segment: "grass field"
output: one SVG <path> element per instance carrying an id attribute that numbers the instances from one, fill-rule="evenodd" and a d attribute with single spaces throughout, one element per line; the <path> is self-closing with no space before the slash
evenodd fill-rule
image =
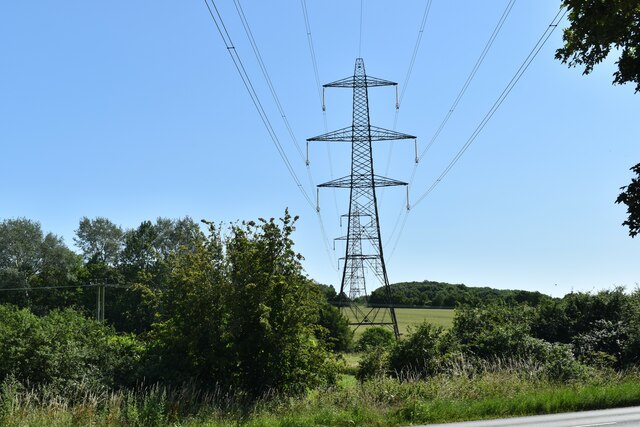
<path id="1" fill-rule="evenodd" d="M 454 313 L 453 309 L 412 308 L 411 308 L 396 308 L 395 311 L 399 329 L 401 334 L 407 334 L 409 327 L 420 324 L 424 321 L 431 323 L 437 326 L 441 326 L 445 328 L 451 328 L 453 321 Z M 364 327 L 359 327 L 355 332 L 356 339 L 364 331 Z M 353 317 L 349 311 L 345 309 L 345 314 L 353 321 Z"/>

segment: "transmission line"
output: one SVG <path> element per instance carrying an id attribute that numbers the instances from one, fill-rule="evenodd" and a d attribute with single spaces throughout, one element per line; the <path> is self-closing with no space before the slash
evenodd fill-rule
<path id="1" fill-rule="evenodd" d="M 564 17 L 567 12 L 566 7 L 561 7 L 520 66 L 512 78 L 486 114 L 477 126 L 465 143 L 443 171 L 427 190 L 421 195 L 411 207 L 415 207 L 425 199 L 445 177 L 477 137 L 507 97 L 531 64 Z M 390 256 L 394 253 L 403 231 L 409 211 L 407 211 Z"/>
<path id="2" fill-rule="evenodd" d="M 394 117 L 393 130 L 396 130 L 399 113 L 400 109 L 399 108 L 402 103 L 412 72 L 419 49 L 430 10 L 432 4 L 432 0 L 428 0 L 424 9 L 420 26 L 408 68 L 397 103 Z M 388 151 L 386 165 L 384 175 L 387 176 L 389 172 L 394 146 L 394 144 L 390 144 Z M 392 238 L 396 229 L 404 209 L 403 207 L 399 213 L 394 226 L 390 235 L 389 240 Z M 384 193 L 384 188 L 380 196 L 380 200 L 382 200 Z M 416 152 L 416 161 L 418 160 Z M 414 171 L 415 169 L 416 165 L 414 165 Z"/>
<path id="3" fill-rule="evenodd" d="M 208 0 L 204 0 L 210 15 L 229 53 L 241 79 L 273 143 L 296 185 L 311 208 L 316 210 L 315 205 L 304 188 L 293 168 L 265 111 L 235 47 L 214 0 L 209 4 Z M 239 1 L 234 0 L 238 13 L 265 78 L 287 128 L 303 160 L 303 157 L 283 108 L 280 102 L 256 43 Z M 330 255 L 327 243 L 328 239 L 322 223 L 322 218 L 319 218 L 320 227 L 326 252 L 333 268 L 333 261 Z M 313 181 L 310 170 L 307 168 L 308 177 L 313 187 Z"/>
<path id="4" fill-rule="evenodd" d="M 311 171 L 309 164 L 304 155 L 283 108 L 264 62 L 250 26 L 239 0 L 234 0 L 234 4 L 237 12 L 253 51 L 272 96 L 291 139 L 300 157 L 301 161 L 305 163 L 310 186 L 312 190 L 315 186 Z M 326 234 L 322 218 L 318 213 L 318 218 L 326 252 L 333 266 L 333 260 L 330 254 L 328 244 L 328 237 Z"/>
<path id="5" fill-rule="evenodd" d="M 0 292 L 7 291 L 28 291 L 41 290 L 64 289 L 89 288 L 96 287 L 101 287 L 101 286 L 113 288 L 128 288 L 130 287 L 125 285 L 107 284 L 87 284 L 83 285 L 71 285 L 49 286 L 43 286 L 15 288 L 0 288 Z"/>
<path id="6" fill-rule="evenodd" d="M 301 183 L 280 142 L 263 107 L 247 73 L 239 55 L 236 50 L 222 18 L 217 8 L 214 0 L 211 0 L 211 7 L 208 0 L 203 0 L 216 27 L 243 83 L 269 135 L 292 179 L 303 196 L 312 209 L 315 209 L 314 204 Z"/>
<path id="7" fill-rule="evenodd" d="M 435 142 L 450 118 L 469 86 L 483 62 L 485 58 L 501 29 L 512 9 L 515 3 L 515 0 L 510 0 L 507 4 L 500 18 L 476 62 L 465 82 L 454 100 L 444 118 L 434 134 L 428 144 L 419 156 L 420 161 Z"/>
<path id="8" fill-rule="evenodd" d="M 495 40 L 515 3 L 515 0 L 509 0 L 501 16 L 495 26 L 483 49 L 470 73 L 439 126 L 426 147 L 416 159 L 409 182 L 409 186 L 412 186 L 420 162 L 426 153 L 435 142 L 449 120 L 454 111 L 461 100 L 474 77 L 482 64 L 492 45 Z M 401 210 L 396 222 L 397 226 L 403 213 Z M 428 13 L 428 8 L 431 4 L 428 4 L 424 14 Z M 400 99 L 401 103 L 404 93 L 404 89 Z M 393 234 L 389 236 L 389 240 L 393 239 Z M 396 122 L 398 113 L 396 110 Z M 403 224 L 407 221 L 405 217 Z M 392 155 L 390 150 L 389 156 Z M 398 228 L 394 227 L 394 231 Z"/>
<path id="9" fill-rule="evenodd" d="M 428 0 L 424 10 L 421 23 L 410 62 L 409 67 L 406 74 L 402 88 L 399 99 L 399 104 L 402 104 L 403 99 L 410 79 L 415 62 L 422 38 L 432 3 L 432 0 Z M 397 113 L 396 115 L 396 121 L 397 119 Z M 395 128 L 395 122 L 394 124 L 394 130 Z"/>
<path id="10" fill-rule="evenodd" d="M 234 0 L 235 7 L 253 51 L 269 89 L 287 130 L 296 149 L 301 160 L 305 163 L 305 157 L 301 148 L 294 134 L 275 89 L 269 74 L 263 60 L 249 24 L 239 0 Z"/>
<path id="11" fill-rule="evenodd" d="M 314 45 L 306 0 L 300 0 L 306 32 L 308 45 L 311 58 L 318 96 L 322 109 L 323 122 L 325 134 L 328 131 L 327 116 L 324 101 L 324 90 L 320 81 L 317 57 Z M 328 162 L 330 179 L 334 180 L 334 172 L 332 156 L 329 144 L 325 145 Z M 332 189 L 333 202 L 337 217 L 340 217 L 340 213 L 335 189 Z M 324 227 L 321 222 L 321 226 L 326 239 L 327 239 Z M 321 211 L 317 209 L 318 215 L 321 221 Z M 329 257 L 332 259 L 331 263 L 333 267 L 333 258 Z M 339 265 L 335 270 L 339 271 Z M 325 248 L 328 252 L 328 247 Z"/>

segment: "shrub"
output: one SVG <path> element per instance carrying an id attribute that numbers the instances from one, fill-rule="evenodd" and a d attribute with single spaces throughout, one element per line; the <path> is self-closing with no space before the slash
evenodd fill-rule
<path id="1" fill-rule="evenodd" d="M 367 328 L 362 334 L 356 345 L 356 350 L 364 352 L 377 349 L 388 349 L 392 347 L 395 342 L 395 338 L 393 332 L 388 329 L 383 327 L 376 326 Z"/>
<path id="2" fill-rule="evenodd" d="M 525 343 L 530 334 L 534 310 L 526 305 L 510 307 L 500 303 L 494 303 L 481 307 L 459 307 L 456 312 L 451 332 L 460 345 L 463 352 L 481 359 L 522 357 L 526 351 Z"/>
<path id="3" fill-rule="evenodd" d="M 445 334 L 443 328 L 424 322 L 418 326 L 416 330 L 411 332 L 407 338 L 401 341 L 392 349 L 389 360 L 389 365 L 391 372 L 398 376 L 426 377 L 434 375 L 438 370 L 443 360 L 443 355 L 447 350 L 443 338 Z"/>
<path id="4" fill-rule="evenodd" d="M 582 378 L 587 372 L 586 368 L 574 358 L 570 345 L 559 343 L 554 344 L 550 344 L 547 356 L 544 365 L 548 378 L 553 381 L 565 382 Z"/>
<path id="5" fill-rule="evenodd" d="M 621 321 L 613 322 L 608 320 L 600 319 L 595 321 L 590 331 L 578 335 L 573 338 L 572 342 L 574 350 L 579 359 L 589 364 L 604 367 L 618 367 L 623 357 L 624 347 L 628 340 L 627 327 Z"/>
<path id="6" fill-rule="evenodd" d="M 358 364 L 358 370 L 356 374 L 356 378 L 361 381 L 383 376 L 387 375 L 389 366 L 389 355 L 387 351 L 380 347 L 374 347 L 364 354 Z"/>
<path id="7" fill-rule="evenodd" d="M 161 295 L 159 321 L 154 327 L 155 341 L 151 354 L 149 375 L 154 379 L 172 384 L 194 381 L 205 387 L 211 388 L 219 386 L 242 391 L 251 399 L 270 393 L 291 395 L 305 392 L 308 388 L 335 381 L 336 369 L 332 356 L 318 337 L 318 295 L 314 285 L 303 275 L 300 255 L 294 252 L 290 236 L 294 229 L 294 221 L 287 212 L 279 225 L 274 219 L 231 226 L 227 237 L 214 225 L 210 223 L 210 235 L 194 242 L 194 249 L 179 252 L 169 259 L 169 285 Z"/>
<path id="8" fill-rule="evenodd" d="M 347 352 L 353 349 L 353 332 L 349 325 L 348 319 L 341 313 L 339 309 L 327 303 L 319 302 L 319 312 L 318 325 L 325 329 L 318 334 L 318 337 L 324 340 L 329 348 L 335 352 Z"/>
<path id="9" fill-rule="evenodd" d="M 117 336 L 113 328 L 91 319 L 86 318 L 76 311 L 69 309 L 61 311 L 54 310 L 44 317 L 37 317 L 27 309 L 18 309 L 8 306 L 0 306 L 0 382 L 10 376 L 23 383 L 34 385 L 50 385 L 67 396 L 81 390 L 120 386 L 131 381 L 143 350 L 142 345 L 133 337 Z"/>

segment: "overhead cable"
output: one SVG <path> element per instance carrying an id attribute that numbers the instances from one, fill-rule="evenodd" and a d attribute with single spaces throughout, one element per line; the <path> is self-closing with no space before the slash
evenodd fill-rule
<path id="1" fill-rule="evenodd" d="M 279 140 L 277 135 L 272 126 L 247 73 L 239 55 L 228 32 L 214 0 L 210 0 L 211 6 L 208 0 L 203 0 L 216 27 L 243 83 L 269 135 L 292 179 L 299 190 L 311 208 L 315 209 L 314 203 L 302 185 Z"/>
<path id="2" fill-rule="evenodd" d="M 410 208 L 413 208 L 423 201 L 437 186 L 449 172 L 477 137 L 501 105 L 518 82 L 567 13 L 566 7 L 561 7 L 520 66 L 512 78 L 462 147 L 438 177 L 432 184 L 416 201 Z M 392 256 L 403 232 L 406 221 L 409 211 L 407 211 L 396 240 L 396 242 L 390 256 Z"/>
<path id="3" fill-rule="evenodd" d="M 291 139 L 294 144 L 301 159 L 305 164 L 310 185 L 312 190 L 315 186 L 310 167 L 305 155 L 304 155 L 283 108 L 264 62 L 250 26 L 239 0 L 234 0 L 235 7 L 253 51 L 272 96 Z M 322 218 L 318 211 L 318 219 L 325 249 L 333 266 L 333 260 L 329 251 L 328 240 Z"/>

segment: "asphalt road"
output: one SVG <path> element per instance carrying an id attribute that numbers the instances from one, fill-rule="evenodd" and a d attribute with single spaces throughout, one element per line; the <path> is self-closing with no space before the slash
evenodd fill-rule
<path id="1" fill-rule="evenodd" d="M 503 419 L 477 421 L 457 423 L 437 424 L 430 424 L 429 427 L 500 427 L 514 426 L 569 427 L 628 427 L 633 426 L 640 427 L 640 407 L 631 407 L 627 408 L 621 408 L 601 410 L 579 412 L 534 416 Z"/>

